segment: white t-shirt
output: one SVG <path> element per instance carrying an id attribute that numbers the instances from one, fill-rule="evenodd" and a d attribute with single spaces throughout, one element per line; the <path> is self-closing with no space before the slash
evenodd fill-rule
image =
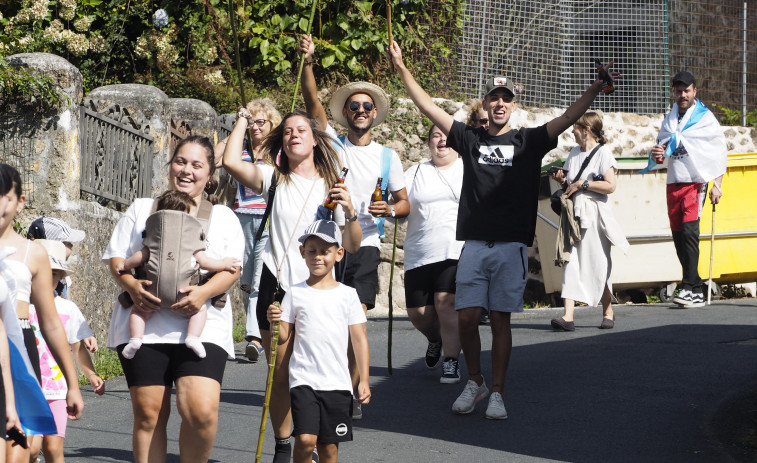
<path id="1" fill-rule="evenodd" d="M 110 242 L 101 260 L 108 266 L 110 259 L 116 257 L 127 258 L 143 247 L 142 233 L 145 228 L 146 219 L 152 211 L 153 199 L 149 198 L 136 199 L 127 210 L 114 229 Z M 221 205 L 214 205 L 205 243 L 207 256 L 218 259 L 229 257 L 242 261 L 244 252 L 244 237 L 242 228 L 237 217 L 228 207 Z M 183 343 L 186 336 L 188 318 L 182 314 L 176 313 L 170 310 L 158 310 L 147 320 L 143 343 L 148 344 L 164 343 L 169 344 Z M 232 334 L 232 311 L 230 299 L 229 297 L 223 309 L 210 308 L 205 326 L 200 337 L 201 341 L 216 344 L 227 352 L 230 358 L 234 358 L 234 348 Z M 109 329 L 107 347 L 114 348 L 129 341 L 129 328 L 128 323 L 130 311 L 125 309 L 116 301 Z"/>
<path id="2" fill-rule="evenodd" d="M 407 230 L 404 247 L 405 253 L 405 271 L 425 265 L 451 259 L 458 260 L 464 243 L 456 240 L 456 231 L 459 201 L 463 179 L 463 161 L 458 158 L 452 165 L 445 169 L 437 169 L 430 160 L 410 167 L 405 173 L 405 177 L 410 205 L 410 213 L 407 218 Z"/>
<path id="3" fill-rule="evenodd" d="M 606 145 L 599 148 L 581 175 L 581 179 L 586 180 L 593 181 L 597 175 L 603 175 L 611 168 L 617 168 L 617 163 L 609 148 Z M 568 170 L 567 176 L 567 180 L 569 184 L 576 181 L 575 176 L 577 176 L 584 161 L 594 148 L 582 152 L 580 146 L 576 146 L 570 152 L 563 168 Z"/>
<path id="4" fill-rule="evenodd" d="M 368 211 L 378 178 L 382 175 L 381 163 L 384 147 L 373 140 L 368 146 L 355 146 L 346 137 L 343 147 L 337 142 L 343 165 L 349 169 L 345 182 L 351 194 L 353 206 L 355 207 L 362 232 L 362 238 L 361 247 L 367 246 L 380 247 L 378 228 L 373 217 Z M 392 150 L 392 157 L 387 188 L 391 192 L 402 190 L 405 186 L 402 163 L 397 153 Z M 334 129 L 329 125 L 326 132 L 335 139 L 339 136 Z"/>
<path id="5" fill-rule="evenodd" d="M 327 190 L 324 180 L 319 177 L 310 179 L 291 173 L 289 182 L 280 182 L 276 188 L 273 205 L 269 218 L 269 237 L 263 255 L 263 261 L 270 271 L 277 277 L 277 266 L 282 265 L 279 282 L 286 292 L 292 283 L 307 280 L 309 272 L 299 250 L 300 244 L 298 240 L 308 226 L 316 220 L 318 208 L 325 201 Z M 257 164 L 263 175 L 263 196 L 268 203 L 268 190 L 270 186 L 274 167 L 264 164 Z M 339 226 L 344 226 L 344 214 L 340 206 L 334 211 L 334 220 Z"/>
<path id="6" fill-rule="evenodd" d="M 340 283 L 337 287 L 327 290 L 314 289 L 304 281 L 290 287 L 281 304 L 282 311 L 281 320 L 294 325 L 294 343 L 289 365 L 289 379 L 290 389 L 304 384 L 318 391 L 352 391 L 352 384 L 349 372 L 347 353 L 349 338 L 349 326 L 363 323 L 367 321 L 355 289 Z"/>
<path id="7" fill-rule="evenodd" d="M 39 329 L 39 320 L 34 306 L 30 304 L 29 317 L 30 323 L 34 328 L 40 360 L 41 374 L 41 387 L 47 400 L 54 400 L 65 399 L 68 390 L 66 381 L 46 342 Z M 65 331 L 67 339 L 69 344 L 74 344 L 93 335 L 88 323 L 75 303 L 57 295 L 54 300 L 56 309 Z"/>

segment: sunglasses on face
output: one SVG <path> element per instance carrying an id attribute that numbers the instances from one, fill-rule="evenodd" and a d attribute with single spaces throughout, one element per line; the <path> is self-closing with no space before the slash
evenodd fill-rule
<path id="1" fill-rule="evenodd" d="M 478 120 L 481 125 L 484 125 L 488 124 L 489 120 L 488 118 L 481 118 Z"/>
<path id="2" fill-rule="evenodd" d="M 255 119 L 257 120 L 253 120 L 253 123 L 259 127 L 261 127 L 262 128 L 268 120 L 262 119 Z"/>
<path id="3" fill-rule="evenodd" d="M 355 101 L 349 103 L 348 108 L 350 111 L 355 112 L 359 111 L 359 110 L 361 106 L 361 102 Z M 362 102 L 362 107 L 364 111 L 369 112 L 373 110 L 375 106 L 373 103 L 369 102 Z"/>

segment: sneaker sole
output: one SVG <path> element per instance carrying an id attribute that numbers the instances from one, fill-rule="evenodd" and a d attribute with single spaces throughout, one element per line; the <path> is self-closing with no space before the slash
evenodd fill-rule
<path id="1" fill-rule="evenodd" d="M 251 363 L 255 363 L 259 360 L 260 354 L 260 353 L 254 345 L 247 345 L 245 351 L 245 355 L 247 358 Z"/>
<path id="2" fill-rule="evenodd" d="M 478 403 L 485 398 L 488 394 L 488 393 L 477 396 L 473 403 L 473 404 L 469 409 L 462 411 L 458 411 L 453 408 L 453 412 L 457 414 L 464 415 L 469 414 L 473 412 L 477 404 Z"/>
<path id="3" fill-rule="evenodd" d="M 682 299 L 676 296 L 671 301 L 679 305 L 686 305 L 691 302 L 690 300 Z"/>
<path id="4" fill-rule="evenodd" d="M 460 377 L 454 378 L 441 377 L 440 379 L 440 383 L 443 384 L 456 384 L 460 383 Z"/>
<path id="5" fill-rule="evenodd" d="M 506 420 L 508 417 L 506 413 L 504 416 L 494 416 L 487 414 L 485 416 L 486 419 L 493 420 Z"/>
<path id="6" fill-rule="evenodd" d="M 704 307 L 706 303 L 702 302 L 697 302 L 695 303 L 689 303 L 682 306 L 682 308 L 697 308 Z"/>

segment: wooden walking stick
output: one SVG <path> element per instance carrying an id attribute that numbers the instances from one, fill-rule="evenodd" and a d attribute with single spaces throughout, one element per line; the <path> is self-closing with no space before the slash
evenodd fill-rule
<path id="1" fill-rule="evenodd" d="M 301 76 L 303 71 L 305 58 L 305 54 L 302 52 L 300 59 L 298 72 L 294 90 L 292 103 L 290 112 L 294 112 L 297 98 L 299 91 Z M 306 34 L 310 34 L 312 27 L 314 16 L 318 2 L 318 0 L 313 0 L 313 3 L 309 20 Z"/>
<path id="2" fill-rule="evenodd" d="M 399 226 L 399 222 L 395 219 L 393 237 L 393 244 L 389 286 L 388 293 L 388 303 L 389 307 L 388 316 L 388 348 L 387 352 L 388 370 L 388 374 L 392 376 L 392 339 L 393 317 L 393 280 L 396 258 L 397 230 Z"/>
<path id="3" fill-rule="evenodd" d="M 388 33 L 388 37 L 389 47 L 392 47 L 393 40 L 392 33 L 391 9 L 391 0 L 386 0 L 387 21 Z M 393 63 L 390 59 L 390 70 L 393 70 Z"/>
<path id="4" fill-rule="evenodd" d="M 715 215 L 716 205 L 714 202 L 712 205 L 712 221 L 711 228 L 710 251 L 710 260 L 709 271 L 708 288 L 708 292 L 707 305 L 711 305 L 712 285 L 713 264 L 714 258 L 714 252 L 715 220 Z"/>
<path id="5" fill-rule="evenodd" d="M 234 39 L 236 67 L 240 93 L 241 101 L 241 107 L 246 107 L 247 103 L 244 87 L 240 56 L 238 35 L 237 33 L 234 9 L 234 0 L 228 0 L 229 10 L 229 18 Z M 248 130 L 246 134 L 249 147 L 252 151 L 252 126 L 248 123 Z"/>
<path id="6" fill-rule="evenodd" d="M 268 411 L 269 406 L 274 374 L 274 369 L 276 360 L 280 325 L 279 321 L 271 322 L 271 339 L 270 344 L 269 367 L 261 418 L 255 462 L 260 463 L 262 453 L 263 439 L 265 434 Z M 280 307 L 280 302 L 274 302 L 275 306 Z"/>

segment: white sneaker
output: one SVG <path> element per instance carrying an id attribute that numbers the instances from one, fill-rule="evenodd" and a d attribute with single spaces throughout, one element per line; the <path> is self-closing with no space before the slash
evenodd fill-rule
<path id="1" fill-rule="evenodd" d="M 681 289 L 678 293 L 673 299 L 673 302 L 680 305 L 687 305 L 691 303 L 692 295 L 692 291 L 685 289 Z"/>
<path id="2" fill-rule="evenodd" d="M 496 419 L 503 420 L 508 418 L 507 414 L 501 394 L 497 392 L 493 392 L 490 396 L 488 406 L 486 412 L 486 418 L 494 420 Z"/>
<path id="3" fill-rule="evenodd" d="M 692 292 L 690 295 L 690 299 L 688 303 L 683 306 L 683 308 L 693 308 L 704 307 L 705 303 L 703 293 L 696 293 Z"/>
<path id="4" fill-rule="evenodd" d="M 461 394 L 453 404 L 452 409 L 455 413 L 462 414 L 468 414 L 472 412 L 478 402 L 487 396 L 489 392 L 484 381 L 480 387 L 474 381 L 469 380 Z"/>

